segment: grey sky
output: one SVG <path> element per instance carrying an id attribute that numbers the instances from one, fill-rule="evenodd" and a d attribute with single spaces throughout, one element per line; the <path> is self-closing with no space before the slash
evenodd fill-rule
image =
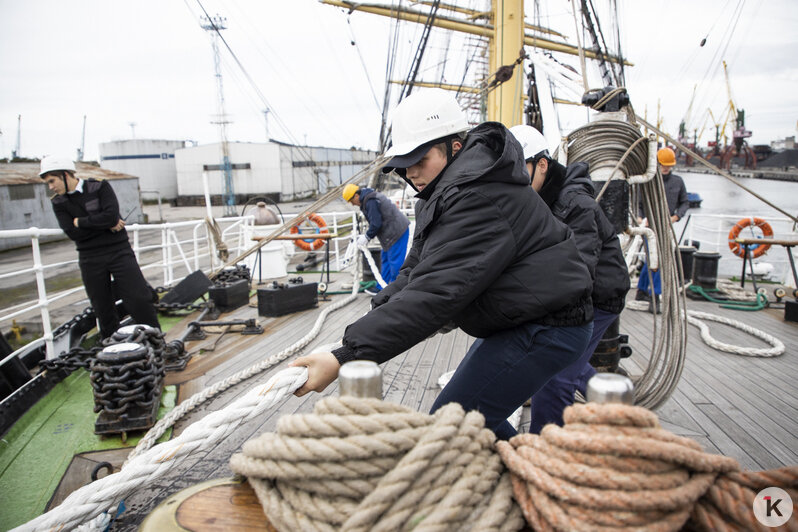
<path id="1" fill-rule="evenodd" d="M 83 114 L 87 115 L 86 158 L 95 159 L 99 142 L 131 137 L 133 121 L 138 138 L 190 139 L 205 143 L 219 140 L 218 128 L 211 123 L 216 113 L 216 89 L 209 35 L 197 23 L 202 10 L 196 0 L 25 0 L 0 0 L 0 156 L 8 157 L 16 145 L 17 115 L 22 114 L 21 155 L 33 158 L 50 152 L 73 154 L 80 143 Z M 720 0 L 703 2 L 680 0 L 619 0 L 624 51 L 635 66 L 628 71 L 627 83 L 636 111 L 654 121 L 659 98 L 665 129 L 674 133 L 688 106 L 694 85 L 699 84 L 693 110 L 693 127 L 700 128 L 708 106 L 718 115 L 728 100 L 718 50 L 739 6 L 743 10 L 726 51 L 735 103 L 746 110 L 748 128 L 754 131 L 754 144 L 796 134 L 798 64 L 794 58 L 798 40 L 793 29 L 798 21 L 798 2 L 787 0 Z M 223 33 L 272 109 L 269 128 L 272 136 L 283 141 L 345 147 L 377 148 L 380 113 L 375 98 L 382 100 L 389 24 L 385 19 L 324 6 L 313 0 L 202 0 L 208 13 L 226 15 L 229 28 Z M 230 141 L 261 141 L 265 140 L 264 104 L 224 49 L 223 68 L 227 112 L 232 122 L 227 133 Z M 542 22 L 573 35 L 570 0 L 549 1 Z M 584 120 L 584 110 L 570 110 L 563 121 L 564 130 L 576 127 Z M 416 36 L 418 26 L 406 25 L 401 42 L 406 49 Z M 374 92 L 369 87 L 363 64 L 367 67 Z M 700 40 L 709 33 L 706 47 L 699 47 Z M 577 66 L 573 58 L 563 60 Z"/>

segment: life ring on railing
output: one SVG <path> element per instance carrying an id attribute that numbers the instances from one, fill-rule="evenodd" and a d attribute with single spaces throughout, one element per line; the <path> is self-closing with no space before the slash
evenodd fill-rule
<path id="1" fill-rule="evenodd" d="M 770 225 L 764 220 L 760 218 L 751 217 L 739 220 L 731 230 L 728 235 L 729 247 L 734 254 L 742 258 L 745 254 L 745 248 L 748 247 L 748 255 L 753 258 L 759 257 L 765 254 L 771 246 L 771 244 L 763 243 L 755 245 L 742 245 L 736 241 L 743 229 L 750 226 L 757 227 L 761 230 L 763 237 L 772 237 L 774 233 Z"/>
<path id="2" fill-rule="evenodd" d="M 295 245 L 301 249 L 308 251 L 313 251 L 321 248 L 325 244 L 325 240 L 317 238 L 318 239 L 300 239 L 294 240 Z M 315 233 L 328 233 L 327 224 L 321 216 L 315 213 L 311 213 L 306 219 L 316 225 Z M 290 234 L 301 234 L 298 226 L 294 225 L 290 230 Z"/>

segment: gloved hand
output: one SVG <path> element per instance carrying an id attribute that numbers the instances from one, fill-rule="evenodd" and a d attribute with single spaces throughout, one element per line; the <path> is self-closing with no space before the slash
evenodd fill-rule
<path id="1" fill-rule="evenodd" d="M 363 234 L 358 235 L 358 236 L 356 240 L 356 245 L 359 247 L 367 245 L 369 239 Z"/>

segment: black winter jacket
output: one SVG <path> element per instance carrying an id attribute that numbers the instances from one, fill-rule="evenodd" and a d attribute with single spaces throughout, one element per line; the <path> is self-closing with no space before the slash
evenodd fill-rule
<path id="1" fill-rule="evenodd" d="M 529 322 L 567 326 L 580 325 L 592 321 L 591 284 L 589 271 L 580 258 L 570 230 L 556 219 L 531 187 L 520 145 L 503 125 L 491 122 L 476 127 L 468 135 L 462 148 L 440 175 L 417 196 L 416 223 L 413 245 L 397 279 L 377 295 L 379 306 L 346 328 L 342 347 L 333 352 L 340 363 L 355 359 L 366 359 L 381 363 L 405 351 L 452 321 L 471 336 L 482 337 Z"/>
<path id="2" fill-rule="evenodd" d="M 83 184 L 83 192 L 70 194 L 58 195 L 51 200 L 56 218 L 61 228 L 69 238 L 75 241 L 78 252 L 98 252 L 102 253 L 118 249 L 129 245 L 127 232 L 124 228 L 117 232 L 109 231 L 120 219 L 118 200 L 109 182 L 104 180 L 86 179 Z M 78 218 L 78 227 L 73 226 L 73 218 Z"/>
<path id="3" fill-rule="evenodd" d="M 576 245 L 584 262 L 590 271 L 593 282 L 592 300 L 595 307 L 613 313 L 620 313 L 624 308 L 626 294 L 630 287 L 629 275 L 619 241 L 612 224 L 607 218 L 600 206 L 594 199 L 595 189 L 588 173 L 588 164 L 581 162 L 570 165 L 566 168 L 556 162 L 552 162 L 546 182 L 541 192 L 543 198 L 549 206 L 557 219 L 568 225 L 573 232 Z"/>

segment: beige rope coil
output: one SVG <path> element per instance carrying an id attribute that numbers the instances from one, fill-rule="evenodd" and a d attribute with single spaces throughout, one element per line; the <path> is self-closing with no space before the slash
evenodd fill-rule
<path id="1" fill-rule="evenodd" d="M 700 530 L 759 530 L 751 509 L 755 493 L 770 484 L 789 489 L 796 486 L 798 467 L 759 473 L 741 472 L 735 459 L 703 452 L 696 442 L 661 429 L 655 414 L 641 407 L 612 404 L 587 403 L 574 405 L 566 409 L 564 415 L 565 426 L 547 425 L 539 435 L 523 434 L 495 445 L 511 473 L 514 493 L 529 524 L 537 531 L 614 530 L 668 531 L 681 529 L 690 518 L 689 527 Z"/>
<path id="2" fill-rule="evenodd" d="M 521 510 L 513 500 L 510 479 L 494 447 L 495 435 L 484 427 L 484 417 L 477 412 L 465 413 L 460 405 L 450 403 L 432 415 L 418 413 L 405 407 L 378 400 L 346 397 L 328 397 L 316 403 L 313 414 L 286 416 L 279 420 L 276 433 L 266 433 L 244 444 L 242 453 L 233 456 L 230 464 L 233 471 L 247 476 L 272 524 L 280 531 L 379 531 L 412 529 L 416 531 L 483 531 L 518 530 L 524 526 Z"/>

